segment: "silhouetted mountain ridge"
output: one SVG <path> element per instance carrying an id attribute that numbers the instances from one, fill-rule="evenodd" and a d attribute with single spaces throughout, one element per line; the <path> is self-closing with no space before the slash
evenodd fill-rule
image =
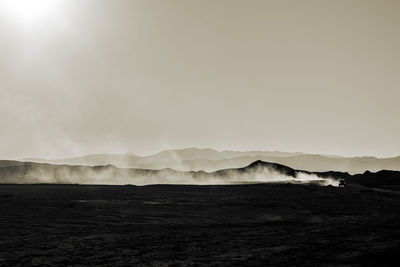
<path id="1" fill-rule="evenodd" d="M 96 154 L 73 158 L 53 160 L 37 159 L 25 159 L 25 161 L 30 161 L 42 163 L 60 164 L 81 165 L 94 166 L 111 164 L 121 168 L 135 168 L 150 169 L 154 170 L 168 168 L 181 171 L 197 171 L 201 170 L 209 172 L 217 171 L 221 169 L 245 167 L 255 161 L 259 160 L 281 164 L 296 169 L 306 170 L 312 172 L 322 172 L 331 171 L 348 172 L 353 174 L 360 173 L 364 173 L 367 169 L 374 172 L 386 169 L 400 171 L 400 156 L 391 158 L 361 157 L 353 157 L 349 158 L 329 155 L 322 155 L 306 154 L 298 152 L 284 152 L 252 151 L 219 151 L 212 149 L 187 148 L 185 149 L 171 150 L 163 151 L 153 155 L 145 156 L 137 156 L 130 154 Z"/>
<path id="2" fill-rule="evenodd" d="M 0 161 L 0 183 L 18 183 L 22 184 L 37 183 L 65 183 L 96 184 L 135 184 L 139 185 L 150 184 L 225 184 L 247 182 L 264 182 L 285 181 L 289 180 L 298 181 L 310 181 L 323 178 L 332 180 L 347 179 L 349 183 L 355 183 L 367 186 L 393 189 L 397 190 L 400 185 L 400 171 L 394 171 L 385 170 L 374 173 L 372 172 L 366 172 L 362 174 L 352 175 L 348 173 L 331 171 L 327 172 L 311 172 L 303 170 L 297 170 L 281 164 L 262 161 L 258 160 L 242 168 L 232 168 L 219 170 L 214 172 L 194 171 L 178 171 L 166 168 L 159 170 L 155 170 L 132 168 L 119 168 L 110 164 L 98 166 L 61 165 L 42 163 L 11 161 Z"/>

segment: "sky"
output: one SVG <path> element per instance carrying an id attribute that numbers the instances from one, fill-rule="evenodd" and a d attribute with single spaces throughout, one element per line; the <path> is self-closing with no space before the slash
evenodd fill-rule
<path id="1" fill-rule="evenodd" d="M 365 155 L 387 157 L 400 155 L 400 1 L 368 0 L 307 1 L 205 0 L 200 1 L 182 0 L 0 0 L 0 158 L 17 158 L 32 157 L 61 158 L 93 153 L 113 153 L 128 152 L 144 155 L 172 148 L 195 147 L 235 150 L 273 150 L 342 155 L 346 156 Z"/>

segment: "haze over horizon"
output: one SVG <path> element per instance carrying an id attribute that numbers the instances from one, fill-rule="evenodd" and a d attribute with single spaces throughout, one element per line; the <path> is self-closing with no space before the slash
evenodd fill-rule
<path id="1" fill-rule="evenodd" d="M 372 155 L 347 155 L 347 156 L 335 154 L 310 153 L 298 151 L 289 151 L 267 150 L 254 149 L 250 150 L 241 150 L 221 149 L 217 149 L 209 147 L 183 147 L 181 148 L 167 148 L 163 150 L 156 151 L 149 153 L 137 153 L 130 151 L 99 152 L 97 153 L 80 154 L 72 155 L 68 157 L 53 158 L 45 157 L 35 157 L 15 158 L 12 160 L 35 159 L 58 160 L 73 158 L 77 158 L 89 156 L 94 155 L 130 155 L 140 157 L 148 157 L 156 155 L 160 153 L 174 151 L 195 150 L 192 152 L 206 150 L 210 150 L 218 152 L 223 152 L 227 151 L 232 152 L 249 152 L 253 151 L 277 153 L 286 153 L 289 155 L 281 156 L 276 157 L 290 157 L 289 153 L 293 156 L 304 154 L 302 155 L 312 155 L 329 156 L 342 158 L 372 157 L 380 159 L 400 157 L 400 154 L 386 157 L 379 157 Z"/>
<path id="2" fill-rule="evenodd" d="M 44 4 L 29 10 L 5 0 L 0 2 L 0 131 L 0 159 L 18 159 L 30 157 L 51 158 L 65 158 L 97 153 L 134 153 L 138 155 L 147 155 L 174 148 L 194 147 L 246 151 L 251 150 L 286 151 L 347 156 L 393 157 L 400 155 L 400 104 L 400 1 L 248 1 L 112 0 L 68 0 L 38 1 Z"/>

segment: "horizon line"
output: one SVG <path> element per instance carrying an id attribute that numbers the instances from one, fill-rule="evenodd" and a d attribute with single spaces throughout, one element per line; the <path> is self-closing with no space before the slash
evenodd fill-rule
<path id="1" fill-rule="evenodd" d="M 197 147 L 191 146 L 189 147 L 171 148 L 160 150 L 158 152 L 139 154 L 132 152 L 127 151 L 125 152 L 115 152 L 87 153 L 73 156 L 59 157 L 51 157 L 53 158 L 39 156 L 35 156 L 8 158 L 3 158 L 0 160 L 27 160 L 31 159 L 52 160 L 61 160 L 77 158 L 85 157 L 95 155 L 131 155 L 137 157 L 149 157 L 154 156 L 161 153 L 171 151 L 179 151 L 192 149 L 201 150 L 212 150 L 220 153 L 227 152 L 236 152 L 240 153 L 253 152 L 263 152 L 280 153 L 297 154 L 304 155 L 323 156 L 327 157 L 350 158 L 370 158 L 383 159 L 400 157 L 400 154 L 393 155 L 389 156 L 383 156 L 363 155 L 357 154 L 349 155 L 326 153 L 328 154 L 323 153 L 307 152 L 295 151 L 273 150 L 252 149 L 246 150 L 223 149 L 219 149 L 208 147 Z"/>

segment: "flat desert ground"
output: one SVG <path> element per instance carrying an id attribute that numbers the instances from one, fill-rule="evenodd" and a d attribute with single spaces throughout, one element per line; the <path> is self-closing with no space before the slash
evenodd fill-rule
<path id="1" fill-rule="evenodd" d="M 345 188 L 327 186 L 292 184 L 259 184 L 253 185 L 203 186 L 165 185 L 141 186 L 33 185 L 0 185 L 0 266 L 200 266 L 379 266 L 396 265 L 400 252 L 400 196 L 397 192 L 382 191 L 351 185 Z"/>

